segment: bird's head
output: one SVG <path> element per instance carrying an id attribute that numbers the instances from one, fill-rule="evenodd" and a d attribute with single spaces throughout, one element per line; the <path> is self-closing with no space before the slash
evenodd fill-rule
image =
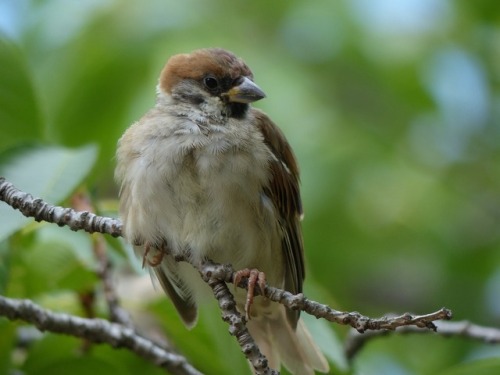
<path id="1" fill-rule="evenodd" d="M 250 103 L 264 98 L 265 94 L 253 81 L 253 74 L 246 64 L 230 52 L 217 48 L 195 50 L 188 54 L 181 54 L 175 55 L 169 59 L 160 76 L 159 85 L 159 92 L 170 96 L 176 101 L 186 103 L 210 110 L 210 111 L 219 110 L 226 115 L 237 118 L 243 116 L 246 112 Z"/>

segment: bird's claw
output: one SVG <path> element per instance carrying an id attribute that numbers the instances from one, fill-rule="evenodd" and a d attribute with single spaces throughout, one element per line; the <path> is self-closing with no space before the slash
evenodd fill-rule
<path id="1" fill-rule="evenodd" d="M 236 287 L 244 277 L 248 278 L 247 285 L 247 294 L 245 306 L 245 316 L 247 320 L 250 320 L 250 311 L 253 301 L 255 294 L 255 286 L 258 285 L 260 289 L 260 293 L 263 294 L 266 286 L 266 278 L 265 274 L 257 269 L 251 269 L 247 268 L 235 272 L 233 279 L 233 282 Z"/>

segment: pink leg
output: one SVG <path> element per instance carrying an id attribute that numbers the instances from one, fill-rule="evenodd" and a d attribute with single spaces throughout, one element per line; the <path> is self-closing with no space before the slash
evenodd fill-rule
<path id="1" fill-rule="evenodd" d="M 236 287 L 239 284 L 242 278 L 246 277 L 248 278 L 247 287 L 247 294 L 245 306 L 245 315 L 247 320 L 250 320 L 250 311 L 253 301 L 255 294 L 255 286 L 258 285 L 262 294 L 264 292 L 266 285 L 266 279 L 265 274 L 257 269 L 251 269 L 247 268 L 235 272 L 233 282 Z"/>

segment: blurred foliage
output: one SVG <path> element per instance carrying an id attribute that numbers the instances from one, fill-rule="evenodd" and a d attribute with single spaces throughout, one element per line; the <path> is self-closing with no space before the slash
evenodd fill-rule
<path id="1" fill-rule="evenodd" d="M 257 104 L 282 127 L 298 155 L 302 171 L 303 198 L 306 211 L 304 226 L 308 272 L 305 293 L 341 310 L 357 310 L 369 315 L 408 311 L 423 313 L 445 306 L 453 310 L 456 318 L 492 326 L 500 324 L 500 4 L 495 0 L 350 0 L 337 1 L 147 0 L 139 2 L 120 0 L 0 0 L 0 171 L 20 187 L 55 204 L 65 204 L 78 186 L 87 190 L 99 212 L 116 215 L 117 188 L 112 179 L 116 141 L 127 126 L 153 105 L 157 75 L 170 55 L 201 47 L 220 46 L 233 51 L 247 61 L 268 98 Z M 88 236 L 22 219 L 18 213 L 0 204 L 0 291 L 10 296 L 30 298 L 50 308 L 83 315 L 78 293 L 97 291 L 97 314 L 106 315 Z M 445 340 L 435 335 L 391 337 L 376 340 L 366 346 L 348 369 L 339 345 L 347 330 L 310 320 L 312 330 L 339 373 L 372 374 L 433 374 L 498 373 L 500 349 L 460 339 Z M 158 369 L 129 353 L 98 345 L 85 352 L 79 340 L 51 335 L 22 334 L 28 327 L 0 320 L 0 372 L 31 374 L 104 371 L 109 374 L 160 373 Z M 210 374 L 242 373 L 247 366 L 215 308 L 207 307 L 194 331 L 185 330 L 166 299 L 158 293 L 146 300 L 127 292 L 122 301 L 143 328 L 161 336 L 165 333 L 199 368 Z M 131 268 L 119 241 L 110 241 L 109 253 L 120 276 L 138 280 L 137 267 Z"/>

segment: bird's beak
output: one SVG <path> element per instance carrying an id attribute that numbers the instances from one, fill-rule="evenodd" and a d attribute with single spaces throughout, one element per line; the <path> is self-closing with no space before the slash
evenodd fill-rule
<path id="1" fill-rule="evenodd" d="M 245 103 L 249 103 L 257 101 L 265 97 L 265 93 L 253 82 L 249 78 L 243 77 L 242 83 L 232 88 L 223 95 L 228 99 L 229 102 Z"/>

